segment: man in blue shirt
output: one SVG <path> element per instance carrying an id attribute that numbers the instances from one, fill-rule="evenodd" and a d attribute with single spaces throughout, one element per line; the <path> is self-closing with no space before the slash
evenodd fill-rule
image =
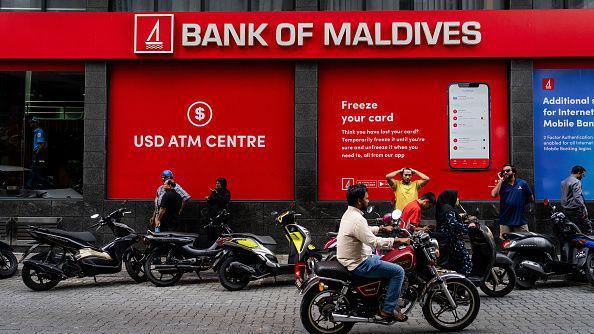
<path id="1" fill-rule="evenodd" d="M 514 166 L 510 164 L 504 164 L 501 171 L 498 175 L 499 181 L 491 193 L 492 198 L 500 197 L 500 213 L 499 217 L 500 229 L 500 236 L 502 239 L 504 234 L 514 232 L 528 232 L 528 220 L 525 214 L 525 206 L 534 200 L 533 193 L 526 181 L 516 177 L 516 170 Z"/>
<path id="2" fill-rule="evenodd" d="M 34 129 L 33 132 L 33 137 L 32 141 L 33 145 L 31 172 L 30 177 L 26 185 L 30 190 L 39 183 L 43 181 L 42 172 L 44 165 L 45 167 L 46 151 L 47 143 L 46 136 L 43 130 L 39 125 L 38 119 L 32 117 L 29 121 L 30 126 Z"/>

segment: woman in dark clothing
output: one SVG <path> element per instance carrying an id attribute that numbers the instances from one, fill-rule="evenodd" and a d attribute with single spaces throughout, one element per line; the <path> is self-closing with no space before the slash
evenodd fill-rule
<path id="1" fill-rule="evenodd" d="M 471 272 L 472 266 L 471 256 L 464 246 L 464 242 L 463 235 L 468 233 L 468 227 L 474 227 L 473 223 L 466 225 L 458 213 L 454 209 L 458 204 L 458 193 L 454 190 L 446 190 L 439 195 L 436 205 L 437 236 L 440 246 L 440 263 L 444 268 L 457 271 L 459 274 L 467 275 Z"/>
<path id="2" fill-rule="evenodd" d="M 216 181 L 216 185 L 214 189 L 210 188 L 212 194 L 206 197 L 208 208 L 209 215 L 211 218 L 216 216 L 222 210 L 227 208 L 229 202 L 231 197 L 230 192 L 227 188 L 227 182 L 225 178 L 218 178 Z"/>
<path id="3" fill-rule="evenodd" d="M 227 209 L 227 207 L 231 197 L 230 192 L 227 188 L 227 182 L 225 178 L 218 178 L 216 181 L 216 185 L 214 189 L 210 188 L 211 194 L 206 197 L 207 205 L 208 217 L 212 219 L 218 215 L 223 209 Z M 209 245 L 215 241 L 218 237 L 221 232 L 219 229 L 219 226 L 214 226 L 210 225 L 206 230 L 207 234 L 207 242 Z"/>

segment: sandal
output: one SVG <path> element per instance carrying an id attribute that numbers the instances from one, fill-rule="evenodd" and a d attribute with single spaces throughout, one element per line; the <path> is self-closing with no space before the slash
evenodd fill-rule
<path id="1" fill-rule="evenodd" d="M 398 322 L 406 322 L 408 320 L 408 316 L 405 314 L 398 311 L 398 312 L 394 314 L 394 319 Z"/>
<path id="2" fill-rule="evenodd" d="M 408 320 L 408 316 L 400 311 L 396 311 L 392 313 L 386 312 L 384 310 L 380 310 L 379 312 L 379 316 L 384 319 L 392 319 L 398 322 L 405 322 Z"/>

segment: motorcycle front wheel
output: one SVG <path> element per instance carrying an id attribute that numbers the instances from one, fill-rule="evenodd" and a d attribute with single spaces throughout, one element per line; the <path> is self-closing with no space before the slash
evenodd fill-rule
<path id="1" fill-rule="evenodd" d="M 472 282 L 466 279 L 457 277 L 449 279 L 445 282 L 446 286 L 457 307 L 452 308 L 446 295 L 440 285 L 433 286 L 428 293 L 426 301 L 422 308 L 424 316 L 431 326 L 442 331 L 458 331 L 463 329 L 470 325 L 475 319 L 480 309 L 480 300 L 478 291 Z"/>
<path id="2" fill-rule="evenodd" d="M 18 262 L 15 256 L 12 252 L 8 250 L 2 249 L 0 252 L 0 279 L 12 277 L 16 273 L 18 266 Z"/>
<path id="3" fill-rule="evenodd" d="M 126 270 L 129 275 L 134 281 L 138 283 L 142 283 L 147 281 L 147 276 L 145 272 L 143 255 L 141 251 L 135 247 L 131 247 L 129 250 L 130 254 L 128 260 L 124 262 Z"/>
<path id="4" fill-rule="evenodd" d="M 320 292 L 318 288 L 311 288 L 306 293 L 302 299 L 300 309 L 300 315 L 303 326 L 310 334 L 344 334 L 349 332 L 355 323 L 333 322 L 332 313 L 335 312 L 337 302 L 339 295 L 339 291 L 329 289 Z"/>
<path id="5" fill-rule="evenodd" d="M 510 293 L 515 287 L 516 281 L 516 277 L 515 272 L 512 265 L 494 265 L 487 279 L 480 287 L 483 292 L 489 296 L 494 297 L 502 297 Z"/>
<path id="6" fill-rule="evenodd" d="M 175 256 L 171 254 L 170 250 L 166 248 L 157 248 L 150 252 L 146 259 L 144 266 L 144 272 L 149 281 L 156 286 L 163 287 L 175 285 L 182 278 L 183 272 L 172 267 L 179 261 Z M 159 266 L 171 266 L 171 268 L 163 268 Z"/>

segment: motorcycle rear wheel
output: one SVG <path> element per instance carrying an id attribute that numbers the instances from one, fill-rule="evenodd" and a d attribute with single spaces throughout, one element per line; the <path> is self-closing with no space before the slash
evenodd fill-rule
<path id="1" fill-rule="evenodd" d="M 502 297 L 510 293 L 515 287 L 516 281 L 516 277 L 515 272 L 512 265 L 494 265 L 490 274 L 486 281 L 479 287 L 483 292 L 489 296 L 494 297 Z M 493 271 L 497 277 L 498 284 L 495 284 L 495 280 L 493 276 Z"/>
<path id="2" fill-rule="evenodd" d="M 534 287 L 538 278 L 537 276 L 521 268 L 520 264 L 525 260 L 528 260 L 524 256 L 519 255 L 512 258 L 514 265 L 514 270 L 516 274 L 516 286 L 521 289 L 525 290 L 530 289 Z"/>
<path id="3" fill-rule="evenodd" d="M 172 260 L 169 254 L 169 249 L 163 248 L 157 248 L 150 252 L 146 259 L 144 266 L 144 272 L 149 281 L 156 286 L 161 287 L 172 286 L 179 282 L 183 274 L 183 272 L 174 269 L 160 270 L 154 267 L 155 265 L 164 264 L 174 264 L 175 259 Z"/>
<path id="4" fill-rule="evenodd" d="M 355 323 L 334 322 L 331 315 L 334 311 L 336 306 L 336 300 L 339 294 L 338 291 L 330 289 L 321 292 L 315 287 L 308 290 L 302 299 L 300 309 L 300 315 L 303 326 L 310 334 L 347 334 L 353 327 Z M 325 327 L 321 325 L 322 321 L 327 323 L 332 327 Z"/>
<path id="5" fill-rule="evenodd" d="M 457 306 L 452 310 L 447 299 L 438 285 L 434 286 L 428 293 L 426 302 L 422 308 L 424 316 L 431 326 L 441 331 L 458 331 L 463 329 L 470 325 L 475 319 L 480 309 L 480 299 L 478 291 L 472 282 L 464 278 L 449 278 L 445 283 Z M 468 310 L 461 319 L 458 314 L 458 310 L 462 306 L 468 307 Z M 454 321 L 448 321 L 445 316 L 443 318 L 439 317 L 444 313 L 453 315 Z M 435 310 L 434 306 L 439 307 L 439 310 Z"/>
<path id="6" fill-rule="evenodd" d="M 584 268 L 585 270 L 586 277 L 589 283 L 594 286 L 594 252 L 590 251 L 586 260 L 586 263 Z"/>
<path id="7" fill-rule="evenodd" d="M 56 286 L 60 281 L 60 279 L 52 277 L 42 272 L 36 270 L 31 266 L 26 263 L 23 267 L 21 274 L 22 278 L 24 284 L 32 290 L 37 291 L 44 291 L 49 290 Z M 47 252 L 46 252 L 31 256 L 31 260 L 41 261 L 45 261 L 47 256 Z"/>
<path id="8" fill-rule="evenodd" d="M 218 271 L 219 281 L 223 287 L 230 291 L 236 291 L 244 289 L 249 283 L 250 277 L 244 273 L 238 272 L 230 268 L 231 262 L 242 262 L 238 259 L 233 257 L 227 257 L 220 266 Z"/>
<path id="9" fill-rule="evenodd" d="M 2 249 L 0 252 L 0 279 L 12 277 L 16 272 L 18 268 L 18 262 L 15 256 L 12 252 L 8 250 Z"/>

